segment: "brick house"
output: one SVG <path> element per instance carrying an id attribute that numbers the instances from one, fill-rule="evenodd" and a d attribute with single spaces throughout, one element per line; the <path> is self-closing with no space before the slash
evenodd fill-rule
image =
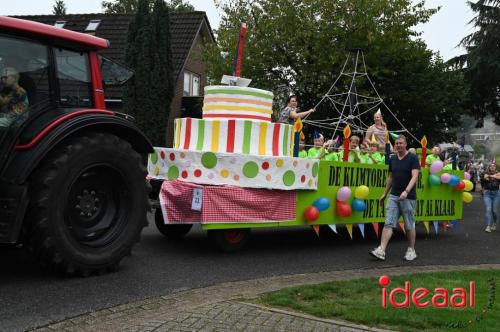
<path id="1" fill-rule="evenodd" d="M 174 77 L 176 78 L 175 95 L 171 105 L 167 127 L 166 147 L 171 147 L 173 142 L 174 118 L 187 116 L 194 117 L 201 117 L 202 96 L 204 87 L 206 83 L 205 65 L 201 59 L 200 55 L 206 43 L 214 43 L 215 39 L 205 12 L 189 12 L 171 13 L 170 21 L 172 57 L 173 57 Z M 130 22 L 134 19 L 134 15 L 128 14 L 74 14 L 58 17 L 53 15 L 17 16 L 19 18 L 35 21 L 75 31 L 87 33 L 109 40 L 110 47 L 100 52 L 104 56 L 121 64 L 125 64 L 125 57 L 128 29 Z M 122 109 L 123 87 L 109 87 L 104 89 L 107 108 L 114 110 Z"/>

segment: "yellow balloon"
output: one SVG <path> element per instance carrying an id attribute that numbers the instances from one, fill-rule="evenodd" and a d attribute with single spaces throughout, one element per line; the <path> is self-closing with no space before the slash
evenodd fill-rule
<path id="1" fill-rule="evenodd" d="M 468 192 L 463 192 L 463 201 L 466 203 L 471 203 L 473 200 L 473 196 Z"/>
<path id="2" fill-rule="evenodd" d="M 465 185 L 465 186 L 464 190 L 467 191 L 471 191 L 473 188 L 473 183 L 469 180 L 463 180 Z"/>
<path id="3" fill-rule="evenodd" d="M 355 198 L 360 199 L 365 199 L 368 197 L 369 193 L 369 189 L 367 186 L 363 185 L 359 186 L 355 189 Z"/>

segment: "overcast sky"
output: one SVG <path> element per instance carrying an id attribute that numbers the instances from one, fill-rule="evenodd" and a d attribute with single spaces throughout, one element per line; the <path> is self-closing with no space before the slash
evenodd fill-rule
<path id="1" fill-rule="evenodd" d="M 441 56 L 446 60 L 463 52 L 463 50 L 456 47 L 462 38 L 471 32 L 471 28 L 468 24 L 472 17 L 472 13 L 465 0 L 426 0 L 427 7 L 433 8 L 438 6 L 442 7 L 440 11 L 432 17 L 429 23 L 417 27 L 418 30 L 423 32 L 422 38 L 425 40 L 430 49 L 440 52 Z M 1 0 L 0 15 L 26 15 L 51 14 L 54 0 Z M 97 13 L 102 11 L 101 6 L 102 0 L 65 0 L 68 14 L 83 13 Z M 219 15 L 212 0 L 188 0 L 197 10 L 206 12 L 212 27 L 217 29 L 219 22 Z"/>

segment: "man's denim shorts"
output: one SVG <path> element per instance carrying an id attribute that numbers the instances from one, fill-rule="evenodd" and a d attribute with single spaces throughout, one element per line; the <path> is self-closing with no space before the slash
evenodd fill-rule
<path id="1" fill-rule="evenodd" d="M 414 216 L 416 204 L 416 200 L 412 200 L 406 199 L 400 201 L 398 196 L 390 195 L 387 202 L 386 207 L 386 213 L 385 226 L 394 228 L 398 228 L 398 221 L 402 215 L 404 221 L 406 230 L 414 230 L 415 226 Z"/>

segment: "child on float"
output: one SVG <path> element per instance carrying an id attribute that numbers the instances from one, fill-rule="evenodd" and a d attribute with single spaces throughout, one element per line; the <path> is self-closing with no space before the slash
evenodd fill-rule
<path id="1" fill-rule="evenodd" d="M 298 157 L 301 158 L 307 159 L 308 157 L 308 153 L 305 149 L 305 136 L 303 132 L 301 130 L 300 135 L 299 148 L 299 152 Z"/>
<path id="2" fill-rule="evenodd" d="M 319 159 L 329 161 L 339 161 L 338 153 L 334 152 L 334 141 L 332 140 L 328 140 L 324 145 L 324 150 L 319 157 Z"/>
<path id="3" fill-rule="evenodd" d="M 385 160 L 383 155 L 379 152 L 379 145 L 374 136 L 375 135 L 372 135 L 372 139 L 370 140 L 368 153 L 366 155 L 365 160 L 367 164 L 384 164 Z"/>
<path id="4" fill-rule="evenodd" d="M 359 136 L 353 135 L 350 138 L 349 151 L 348 158 L 348 162 L 350 162 L 363 163 L 364 161 L 360 155 L 359 147 L 360 141 L 360 140 Z M 343 150 L 339 153 L 342 157 L 343 155 Z"/>
<path id="5" fill-rule="evenodd" d="M 310 159 L 318 159 L 320 158 L 322 153 L 324 153 L 324 138 L 322 134 L 316 131 L 314 133 L 314 146 L 309 149 L 307 158 Z"/>
<path id="6" fill-rule="evenodd" d="M 426 162 L 425 162 L 427 167 L 430 167 L 433 162 L 437 161 L 441 161 L 440 155 L 441 151 L 440 147 L 438 145 L 434 145 L 432 149 L 432 154 L 428 155 L 426 158 Z"/>

